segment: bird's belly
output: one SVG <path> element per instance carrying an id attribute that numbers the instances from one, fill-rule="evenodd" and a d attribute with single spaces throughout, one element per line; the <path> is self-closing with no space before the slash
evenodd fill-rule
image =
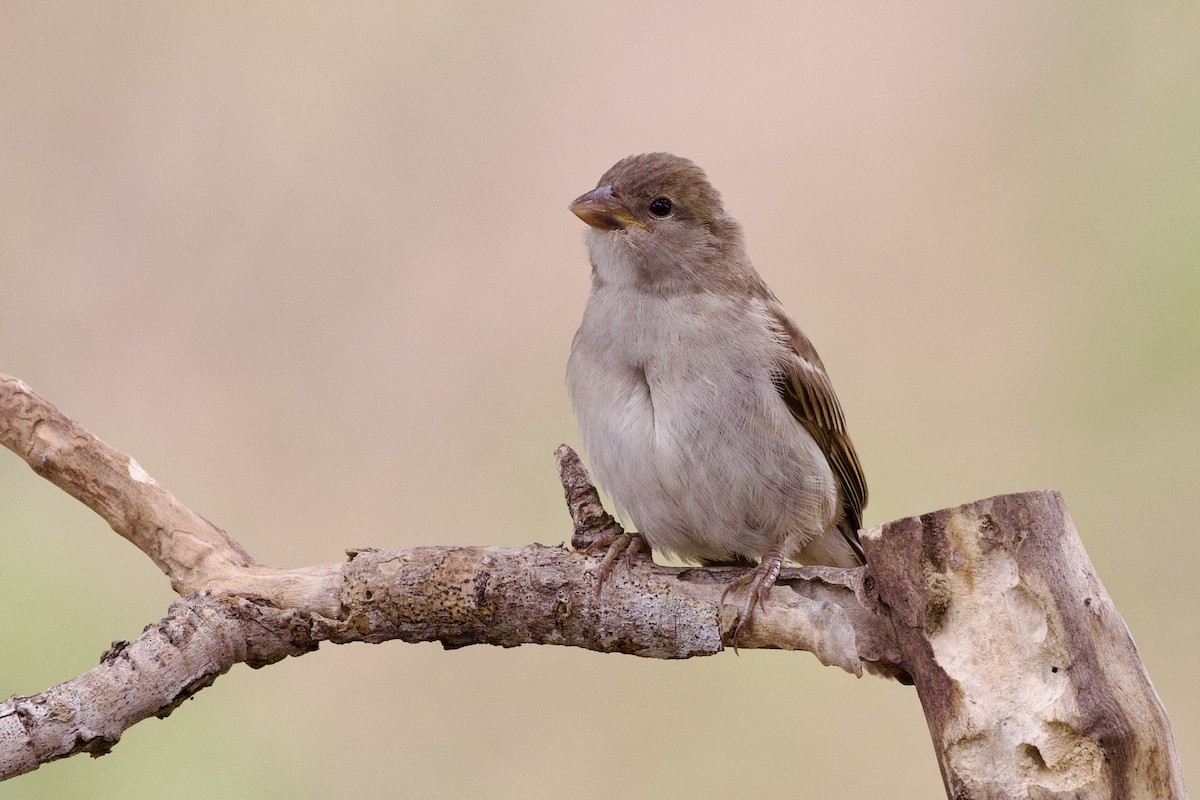
<path id="1" fill-rule="evenodd" d="M 789 414 L 766 375 L 760 381 L 734 370 L 715 370 L 713 365 L 695 366 L 693 375 L 657 375 L 654 370 L 635 371 L 625 382 L 606 382 L 613 413 L 595 415 L 608 422 L 599 426 L 583 424 L 585 440 L 599 481 L 654 548 L 674 553 L 684 558 L 724 561 L 737 557 L 756 558 L 798 531 L 805 531 L 803 541 L 820 534 L 832 519 L 837 490 L 828 463 L 813 439 Z"/>

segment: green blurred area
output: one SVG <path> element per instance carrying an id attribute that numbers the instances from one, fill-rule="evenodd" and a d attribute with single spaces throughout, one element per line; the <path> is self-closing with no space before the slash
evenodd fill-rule
<path id="1" fill-rule="evenodd" d="M 588 287 L 582 227 L 564 208 L 620 156 L 663 148 L 698 160 L 744 225 L 757 267 L 817 344 L 837 386 L 871 486 L 870 524 L 1031 487 L 1061 489 L 1100 575 L 1128 623 L 1170 716 L 1186 774 L 1200 765 L 1200 715 L 1191 668 L 1200 646 L 1190 566 L 1198 560 L 1200 437 L 1200 55 L 1195 4 L 1024 3 L 993 7 L 945 2 L 911 8 L 768 4 L 699 10 L 691 4 L 257 4 L 247 5 L 0 3 L 0 371 L 20 377 L 233 536 L 261 561 L 288 566 L 337 561 L 350 546 L 556 543 L 570 537 L 551 456 L 559 442 L 578 442 L 561 374 Z M 58 762 L 1 786 L 2 797 L 520 797 L 941 797 L 941 783 L 914 692 L 822 668 L 807 654 L 749 653 L 672 664 L 552 648 L 458 650 L 394 644 L 333 647 L 256 672 L 240 666 L 170 716 L 135 725 L 108 757 Z M 172 594 L 152 564 L 76 502 L 0 452 L 0 694 L 36 692 L 91 668 L 112 640 L 133 637 L 163 614 Z"/>

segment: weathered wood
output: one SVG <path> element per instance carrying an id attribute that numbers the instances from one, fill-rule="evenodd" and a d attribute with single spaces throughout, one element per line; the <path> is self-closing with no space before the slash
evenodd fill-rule
<path id="1" fill-rule="evenodd" d="M 723 651 L 722 635 L 732 622 L 720 619 L 719 598 L 730 574 L 658 566 L 646 561 L 615 573 L 598 599 L 594 573 L 599 559 L 559 547 L 535 545 L 518 548 L 484 547 L 422 547 L 396 551 L 370 549 L 351 551 L 348 562 L 267 576 L 257 567 L 240 582 L 222 582 L 222 591 L 204 590 L 173 602 L 165 619 L 150 626 L 134 641 L 115 643 L 92 670 L 33 696 L 15 696 L 0 704 L 0 780 L 37 768 L 42 763 L 86 752 L 98 756 L 108 752 L 128 727 L 152 716 L 163 717 L 240 662 L 257 668 L 316 649 L 320 642 L 441 642 L 444 646 L 546 644 L 667 659 L 712 655 Z M 889 621 L 865 611 L 854 592 L 864 570 L 787 570 L 780 591 L 758 624 L 747 629 L 744 647 L 810 650 L 823 661 L 859 674 L 861 657 L 885 661 L 897 652 Z M 312 604 L 294 602 L 307 595 Z"/>
<path id="2" fill-rule="evenodd" d="M 129 726 L 150 716 L 164 716 L 237 663 L 258 667 L 313 650 L 321 642 L 441 641 L 445 646 L 556 644 L 660 658 L 682 658 L 719 653 L 737 614 L 721 604 L 723 588 L 738 570 L 666 568 L 645 557 L 621 561 L 597 594 L 598 558 L 557 547 L 494 548 L 430 547 L 400 551 L 354 550 L 346 563 L 287 569 L 257 564 L 231 537 L 179 503 L 128 456 L 103 443 L 17 379 L 0 375 L 0 443 L 20 455 L 34 470 L 89 506 L 158 565 L 182 597 L 135 641 L 115 643 L 96 668 L 41 693 L 0 703 L 0 781 L 81 751 L 101 756 Z M 973 798 L 1186 798 L 1167 719 L 1125 626 L 1093 570 L 1057 492 L 1004 496 L 872 528 L 862 535 L 870 566 L 851 570 L 814 567 L 787 569 L 739 641 L 739 646 L 809 650 L 825 664 L 915 680 L 949 795 L 954 800 Z M 563 446 L 556 455 L 578 548 L 621 528 L 607 513 L 574 452 Z"/>
<path id="3" fill-rule="evenodd" d="M 875 592 L 895 624 L 903 661 L 915 679 L 949 796 L 955 800 L 978 799 L 1186 798 L 1186 792 L 1167 717 L 1144 669 L 1131 636 L 1093 568 L 1058 492 L 1032 492 L 993 498 L 872 528 L 862 537 Z"/>
<path id="4" fill-rule="evenodd" d="M 19 454 L 34 470 L 89 506 L 162 569 L 182 596 L 162 619 L 133 641 L 116 645 L 87 673 L 32 696 L 13 697 L 0 704 L 0 780 L 38 768 L 41 763 L 85 752 L 98 756 L 110 750 L 127 727 L 151 716 L 163 716 L 239 662 L 259 667 L 313 649 L 321 642 L 441 641 L 445 646 L 555 644 L 659 658 L 680 658 L 721 653 L 728 622 L 721 617 L 719 598 L 732 573 L 657 566 L 648 558 L 621 567 L 596 596 L 598 557 L 559 547 L 427 547 L 398 551 L 359 549 L 344 563 L 285 569 L 255 563 L 232 538 L 183 506 L 127 456 L 96 438 L 19 380 L 0 375 L 0 443 Z M 743 648 L 807 649 L 824 662 L 861 675 L 861 659 L 886 663 L 898 652 L 889 620 L 866 611 L 860 601 L 863 570 L 795 569 L 781 576 L 781 592 L 742 637 Z M 557 456 L 577 539 L 587 540 L 616 523 L 606 514 L 575 453 L 566 447 Z"/>
<path id="5" fill-rule="evenodd" d="M 0 443 L 25 460 L 35 472 L 92 509 L 120 535 L 142 550 L 170 579 L 173 590 L 182 595 L 198 590 L 216 577 L 236 575 L 254 562 L 247 552 L 228 535 L 177 500 L 146 473 L 133 457 L 114 449 L 67 416 L 18 378 L 0 374 Z"/>

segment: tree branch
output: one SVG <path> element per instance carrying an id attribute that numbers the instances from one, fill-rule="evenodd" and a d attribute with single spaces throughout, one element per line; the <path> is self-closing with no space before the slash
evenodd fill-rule
<path id="1" fill-rule="evenodd" d="M 92 509 L 118 533 L 150 557 L 170 580 L 174 591 L 184 595 L 224 576 L 235 575 L 254 563 L 252 558 L 225 533 L 189 509 L 154 481 L 133 458 L 112 448 L 58 410 L 19 379 L 0 374 L 0 443 L 24 459 L 34 471 Z"/>
<path id="2" fill-rule="evenodd" d="M 133 642 L 117 642 L 88 673 L 30 697 L 13 697 L 0 705 L 0 780 L 76 753 L 105 754 L 129 726 L 150 716 L 163 717 L 240 661 L 256 668 L 316 649 L 320 642 L 440 641 L 444 646 L 556 644 L 659 658 L 684 658 L 720 652 L 737 613 L 719 602 L 734 569 L 667 568 L 642 557 L 616 567 L 597 596 L 597 557 L 560 547 L 422 547 L 399 551 L 355 550 L 345 563 L 286 570 L 257 564 L 231 537 L 176 501 L 129 457 L 100 441 L 17 379 L 0 375 L 0 441 L 37 471 L 94 510 L 156 563 L 183 597 Z M 852 570 L 812 567 L 785 570 L 763 609 L 740 636 L 739 647 L 801 649 L 857 675 L 867 669 L 916 682 L 950 798 L 1186 798 L 1168 722 L 1123 622 L 1096 575 L 1057 492 L 1037 492 L 999 497 L 867 529 L 862 535 L 869 566 Z M 620 526 L 604 510 L 575 452 L 564 446 L 555 454 L 574 526 L 572 543 L 580 549 Z"/>
<path id="3" fill-rule="evenodd" d="M 400 551 L 352 550 L 346 563 L 292 569 L 258 565 L 231 537 L 179 503 L 129 457 L 96 438 L 17 379 L 0 375 L 0 442 L 21 456 L 38 473 L 86 504 L 157 564 L 183 598 L 133 642 L 117 642 L 90 672 L 31 697 L 14 697 L 0 705 L 0 778 L 21 774 L 45 762 L 82 752 L 106 754 L 127 727 L 151 716 L 163 717 L 240 661 L 256 668 L 315 649 L 320 642 L 440 641 L 444 646 L 555 644 L 659 658 L 681 658 L 718 653 L 732 619 L 722 619 L 719 599 L 734 571 L 661 567 L 644 558 L 613 572 L 597 598 L 595 568 L 600 559 L 558 547 L 423 547 Z M 894 662 L 899 654 L 889 619 L 869 612 L 860 599 L 864 569 L 797 568 L 785 571 L 767 609 L 742 633 L 741 648 L 807 649 L 825 662 L 861 675 L 860 659 Z M 585 544 L 616 523 L 603 508 L 575 452 L 564 446 L 555 454 L 574 523 L 573 542 Z"/>

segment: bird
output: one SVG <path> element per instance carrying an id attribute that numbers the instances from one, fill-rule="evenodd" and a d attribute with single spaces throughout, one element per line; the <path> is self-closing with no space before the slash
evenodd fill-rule
<path id="1" fill-rule="evenodd" d="M 721 196 L 695 162 L 667 152 L 627 156 L 605 171 L 595 188 L 576 198 L 568 208 L 586 224 L 591 276 L 590 294 L 568 358 L 567 386 L 594 477 L 650 548 L 704 565 L 743 565 L 749 568 L 725 588 L 720 604 L 744 590 L 732 636 L 733 645 L 764 603 L 785 561 L 850 568 L 866 563 L 858 533 L 868 498 L 866 481 L 830 378 L 814 346 L 759 275 L 747 255 L 741 225 L 725 210 Z"/>

